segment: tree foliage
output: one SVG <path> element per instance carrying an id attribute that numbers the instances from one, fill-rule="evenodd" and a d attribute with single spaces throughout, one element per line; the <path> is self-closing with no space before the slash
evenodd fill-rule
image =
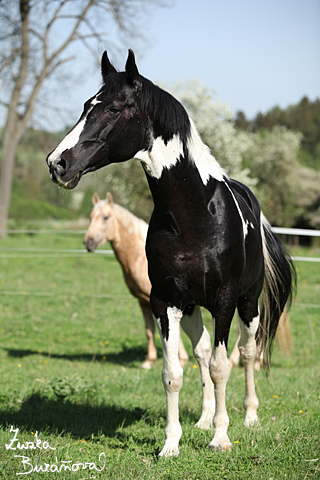
<path id="1" fill-rule="evenodd" d="M 272 224 L 276 226 L 294 226 L 296 219 L 296 209 L 295 200 L 298 183 L 297 171 L 298 163 L 298 158 L 297 156 L 302 134 L 288 130 L 284 127 L 275 126 L 271 131 L 264 130 L 254 133 L 249 133 L 252 143 L 244 154 L 244 162 L 250 170 L 252 175 L 257 179 L 256 192 L 264 213 Z"/>
<path id="2" fill-rule="evenodd" d="M 303 97 L 297 105 L 292 105 L 283 110 L 279 106 L 275 106 L 266 113 L 258 113 L 252 121 L 247 120 L 243 112 L 237 112 L 235 123 L 236 127 L 241 130 L 256 132 L 265 129 L 270 130 L 276 126 L 283 126 L 290 130 L 302 133 L 300 158 L 304 164 L 313 168 L 320 169 L 320 100 L 317 99 L 313 102 L 308 99 L 308 97 Z"/>
<path id="3" fill-rule="evenodd" d="M 257 131 L 239 130 L 228 105 L 216 99 L 216 93 L 196 80 L 192 80 L 177 85 L 170 90 L 180 99 L 193 119 L 204 141 L 208 144 L 219 163 L 225 168 L 230 176 L 251 186 L 261 204 L 263 211 L 273 225 L 281 226 L 309 228 L 320 228 L 320 172 L 302 165 L 299 155 L 299 151 L 302 134 L 279 125 L 269 129 L 264 128 Z M 31 198 L 41 202 L 48 202 L 70 211 L 73 216 L 88 216 L 92 208 L 91 197 L 93 192 L 97 191 L 102 199 L 107 191 L 111 191 L 116 202 L 127 208 L 139 217 L 149 221 L 153 206 L 152 200 L 144 173 L 138 161 L 134 159 L 119 165 L 111 165 L 84 177 L 75 191 L 63 191 L 48 181 L 47 168 L 43 159 L 50 148 L 54 148 L 65 132 L 54 134 L 29 129 L 19 147 L 15 171 L 15 177 L 20 186 L 19 194 L 29 202 Z M 47 211 L 48 218 L 56 218 L 57 210 L 51 212 Z M 43 216 L 44 210 L 39 211 L 39 216 Z M 13 214 L 18 210 L 11 209 Z"/>
<path id="4" fill-rule="evenodd" d="M 252 145 L 252 140 L 249 134 L 237 130 L 233 121 L 233 114 L 228 104 L 220 100 L 215 100 L 216 92 L 203 84 L 197 79 L 192 79 L 173 86 L 172 92 L 182 103 L 193 120 L 203 140 L 209 147 L 212 153 L 220 164 L 226 169 L 229 175 L 252 187 L 257 182 L 252 177 L 249 170 L 243 166 L 243 157 L 248 148 Z"/>
<path id="5" fill-rule="evenodd" d="M 76 55 L 75 44 L 80 42 L 93 53 L 102 52 L 100 44 L 111 49 L 115 47 L 109 32 L 114 36 L 115 28 L 122 36 L 141 37 L 141 23 L 152 7 L 168 5 L 171 0 L 1 0 L 0 5 L 0 105 L 6 110 L 6 121 L 4 129 L 0 175 L 0 232 L 5 229 L 10 200 L 16 150 L 31 120 L 37 103 L 41 105 L 40 93 L 44 85 L 55 76 L 55 87 L 57 91 L 72 79 L 71 70 L 67 73 L 66 66 Z M 57 79 L 62 72 L 64 76 Z M 49 106 L 46 100 L 45 106 Z"/>

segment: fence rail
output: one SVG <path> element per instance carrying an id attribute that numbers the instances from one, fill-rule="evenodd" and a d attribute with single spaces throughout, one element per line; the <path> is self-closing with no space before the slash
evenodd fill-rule
<path id="1" fill-rule="evenodd" d="M 0 228 L 0 234 L 4 233 L 7 234 L 85 234 L 87 230 L 81 229 L 58 230 L 52 229 L 46 229 L 42 230 L 34 229 L 11 229 L 1 230 Z M 296 228 L 276 227 L 272 227 L 273 231 L 278 234 L 292 235 L 297 236 L 301 236 L 320 237 L 320 230 L 302 229 Z"/>
<path id="2" fill-rule="evenodd" d="M 53 258 L 65 256 L 76 256 L 89 253 L 84 249 L 51 249 L 4 247 L 0 247 L 0 258 L 7 257 L 21 257 L 44 257 Z M 86 230 L 79 229 L 69 230 L 29 230 L 0 230 L 0 233 L 3 232 L 10 234 L 85 234 Z M 272 227 L 273 231 L 277 234 L 300 236 L 305 236 L 320 237 L 320 230 L 303 229 L 279 227 Z M 294 261 L 311 262 L 320 262 L 320 257 L 308 257 L 296 256 L 292 258 Z M 112 255 L 114 254 L 113 250 L 97 250 L 93 253 L 96 255 Z"/>
<path id="3" fill-rule="evenodd" d="M 93 258 L 92 254 L 89 254 L 86 249 L 61 249 L 33 248 L 5 247 L 0 247 L 0 258 L 31 258 L 40 257 L 55 258 L 64 256 L 69 257 L 79 256 L 87 254 L 88 258 Z M 85 234 L 86 230 L 5 230 L 5 232 L 11 234 L 81 234 Z M 314 230 L 296 229 L 277 227 L 273 227 L 274 232 L 277 234 L 309 236 L 320 237 L 320 231 Z M 43 296 L 53 296 L 53 292 L 37 292 L 0 290 L 0 296 Z M 131 295 L 119 295 L 93 294 L 88 296 L 98 298 L 131 298 Z M 316 257 L 308 257 L 294 256 L 293 261 L 312 262 L 320 262 L 320 258 Z M 293 302 L 293 306 L 306 308 L 320 308 L 320 304 L 310 304 Z M 97 256 L 114 254 L 113 250 L 106 250 L 103 249 L 95 251 L 93 255 Z M 4 230 L 0 230 L 0 232 L 4 232 Z"/>
<path id="4" fill-rule="evenodd" d="M 278 234 L 292 235 L 297 236 L 299 236 L 320 237 L 320 230 L 303 229 L 293 228 L 276 227 L 272 227 L 273 231 Z"/>

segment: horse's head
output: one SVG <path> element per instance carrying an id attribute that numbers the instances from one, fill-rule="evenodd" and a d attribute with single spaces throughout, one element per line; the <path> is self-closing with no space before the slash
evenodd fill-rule
<path id="1" fill-rule="evenodd" d="M 141 98 L 142 82 L 135 61 L 134 53 L 130 49 L 126 65 L 125 72 L 117 72 L 110 62 L 106 52 L 102 56 L 101 66 L 103 81 L 103 85 L 99 92 L 85 103 L 83 112 L 78 122 L 52 153 L 48 154 L 47 161 L 52 181 L 68 189 L 72 189 L 77 185 L 84 174 L 112 163 L 122 162 L 130 159 L 140 150 L 145 148 L 145 135 L 144 118 L 141 112 Z"/>
<path id="2" fill-rule="evenodd" d="M 108 192 L 105 200 L 100 200 L 98 194 L 94 193 L 92 200 L 94 207 L 89 218 L 91 219 L 89 227 L 84 238 L 84 243 L 88 251 L 93 252 L 98 246 L 102 245 L 107 241 L 111 241 L 115 239 L 116 235 L 116 225 L 114 211 L 114 205 L 112 195 Z"/>

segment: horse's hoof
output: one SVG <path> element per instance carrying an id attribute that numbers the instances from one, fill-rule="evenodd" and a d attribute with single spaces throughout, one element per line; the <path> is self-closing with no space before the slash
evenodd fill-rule
<path id="1" fill-rule="evenodd" d="M 244 421 L 243 424 L 247 428 L 255 426 L 260 426 L 260 423 L 258 419 L 257 415 L 254 415 L 250 416 L 246 416 Z"/>
<path id="2" fill-rule="evenodd" d="M 179 455 L 179 450 L 178 448 L 179 444 L 179 440 L 175 439 L 171 439 L 166 441 L 164 446 L 159 455 L 159 459 L 164 458 L 169 458 L 174 457 Z"/>
<path id="3" fill-rule="evenodd" d="M 232 449 L 232 445 L 220 445 L 222 444 L 217 445 L 213 445 L 209 444 L 209 448 L 217 452 L 231 451 Z"/>
<path id="4" fill-rule="evenodd" d="M 141 364 L 141 368 L 150 370 L 152 367 L 152 365 L 157 361 L 155 360 L 151 360 L 147 359 Z"/>
<path id="5" fill-rule="evenodd" d="M 195 428 L 198 428 L 202 430 L 208 430 L 212 428 L 213 424 L 213 415 L 212 417 L 208 417 L 204 419 L 202 419 L 200 418 L 198 422 L 195 424 Z"/>
<path id="6" fill-rule="evenodd" d="M 224 451 L 228 451 L 232 450 L 232 445 L 227 435 L 226 434 L 216 437 L 215 436 L 211 442 L 210 441 L 209 447 L 210 449 L 223 452 Z"/>

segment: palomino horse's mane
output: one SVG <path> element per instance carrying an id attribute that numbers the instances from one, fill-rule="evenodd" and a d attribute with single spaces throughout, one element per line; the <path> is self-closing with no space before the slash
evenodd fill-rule
<path id="1" fill-rule="evenodd" d="M 135 234 L 145 242 L 147 234 L 148 228 L 148 224 L 143 220 L 137 217 L 133 214 L 123 207 L 119 205 L 114 203 L 113 206 L 114 212 L 116 217 L 128 231 L 131 234 Z M 106 200 L 102 201 L 106 203 Z"/>

